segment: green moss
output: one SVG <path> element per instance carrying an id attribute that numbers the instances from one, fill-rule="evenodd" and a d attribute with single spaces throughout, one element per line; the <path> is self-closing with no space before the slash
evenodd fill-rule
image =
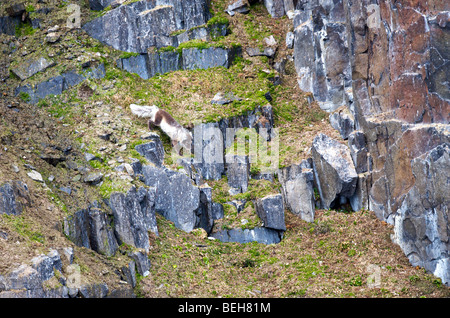
<path id="1" fill-rule="evenodd" d="M 126 59 L 132 57 L 136 57 L 140 55 L 140 53 L 126 52 L 122 53 L 119 57 L 119 58 L 124 59 Z"/>
<path id="2" fill-rule="evenodd" d="M 28 93 L 24 92 L 20 92 L 18 96 L 19 96 L 20 99 L 22 99 L 22 101 L 27 102 L 29 102 L 31 99 L 30 95 Z"/>
<path id="3" fill-rule="evenodd" d="M 3 217 L 12 228 L 20 235 L 33 241 L 38 242 L 42 244 L 44 244 L 45 240 L 45 238 L 43 234 L 37 231 L 33 231 L 32 227 L 31 229 L 31 224 L 22 216 L 14 216 L 6 215 L 6 213 Z"/>
<path id="4" fill-rule="evenodd" d="M 217 15 L 213 17 L 207 22 L 207 26 L 224 25 L 229 25 L 229 19 L 223 16 L 219 16 Z"/>
<path id="5" fill-rule="evenodd" d="M 31 24 L 27 23 L 20 22 L 18 26 L 16 26 L 15 31 L 15 32 L 16 37 L 19 37 L 33 35 L 37 30 L 38 29 L 34 29 Z"/>

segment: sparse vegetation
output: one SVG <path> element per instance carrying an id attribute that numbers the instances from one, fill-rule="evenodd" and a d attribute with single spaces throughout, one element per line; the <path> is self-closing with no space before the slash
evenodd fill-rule
<path id="1" fill-rule="evenodd" d="M 146 80 L 115 67 L 117 58 L 127 58 L 139 54 L 116 51 L 76 30 L 69 31 L 58 45 L 43 44 L 44 32 L 22 23 L 15 31 L 23 40 L 8 58 L 12 66 L 20 64 L 26 56 L 45 56 L 55 61 L 56 66 L 21 83 L 13 75 L 5 82 L 4 97 L 0 102 L 1 127 L 0 180 L 20 179 L 28 180 L 26 164 L 32 165 L 44 175 L 45 185 L 29 183 L 34 208 L 26 206 L 21 216 L 0 215 L 0 233 L 7 233 L 9 238 L 0 242 L 0 276 L 10 270 L 13 265 L 57 247 L 74 246 L 77 263 L 83 275 L 93 282 L 102 279 L 117 282 L 115 269 L 124 267 L 130 260 L 125 256 L 132 247 L 122 244 L 116 256 L 106 257 L 68 241 L 63 232 L 63 218 L 95 201 L 104 203 L 114 191 L 126 192 L 132 185 L 142 185 L 139 177 L 117 172 L 118 165 L 134 158 L 147 162 L 134 148 L 144 141 L 139 137 L 148 131 L 146 119 L 134 117 L 129 111 L 129 103 L 156 105 L 168 111 L 184 126 L 202 122 L 216 122 L 223 118 L 240 115 L 269 103 L 266 94 L 270 93 L 276 127 L 280 137 L 280 168 L 309 157 L 310 142 L 317 132 L 338 136 L 327 122 L 328 114 L 308 99 L 309 95 L 298 90 L 292 61 L 286 62 L 286 74 L 281 75 L 281 85 L 276 85 L 270 80 L 276 75 L 268 58 L 244 56 L 236 59 L 230 68 L 219 67 L 206 70 L 176 71 Z M 412 267 L 400 249 L 391 242 L 392 227 L 378 221 L 372 212 L 329 211 L 317 210 L 314 223 L 307 223 L 286 210 L 286 230 L 282 241 L 276 245 L 225 243 L 208 239 L 203 231 L 183 232 L 157 213 L 159 236 L 151 235 L 149 257 L 152 265 L 150 275 L 144 278 L 138 274 L 135 292 L 138 297 L 423 297 L 450 297 L 450 291 L 440 280 L 423 270 Z M 250 14 L 227 17 L 224 12 L 226 0 L 212 1 L 213 18 L 206 25 L 227 24 L 232 34 L 211 42 L 191 41 L 179 46 L 162 48 L 161 51 L 174 51 L 189 47 L 204 48 L 211 46 L 229 47 L 235 45 L 261 47 L 264 38 L 272 34 L 281 44 L 290 21 L 270 18 L 260 2 L 252 5 Z M 227 177 L 207 182 L 212 188 L 213 201 L 223 204 L 225 218 L 215 222 L 215 229 L 251 229 L 262 224 L 255 211 L 254 200 L 282 191 L 278 180 L 271 181 L 250 179 L 248 192 L 232 195 L 228 192 Z M 106 76 L 102 79 L 89 79 L 58 96 L 48 96 L 35 106 L 29 105 L 30 95 L 24 92 L 13 98 L 14 88 L 21 84 L 33 85 L 68 70 L 83 71 L 79 59 L 93 64 L 106 63 Z M 211 104 L 211 100 L 217 92 L 230 92 L 242 99 L 225 105 Z M 155 127 L 161 137 L 166 155 L 164 165 L 171 168 L 178 167 L 172 160 L 170 138 Z M 51 26 L 44 24 L 44 30 L 65 19 L 67 1 L 57 1 Z M 82 182 L 82 178 L 87 171 L 101 171 L 104 175 L 102 183 L 92 187 Z M 47 151 L 54 151 L 65 160 L 53 167 L 39 156 Z M 79 1 L 86 20 L 105 13 L 111 8 L 98 12 L 90 12 L 87 1 Z M 368 265 L 380 270 L 380 284 L 372 288 L 373 277 Z M 27 11 L 36 14 L 37 1 L 27 1 Z M 277 59 L 284 58 L 290 53 L 280 44 Z M 103 159 L 86 162 L 84 155 L 88 152 Z M 105 132 L 113 133 L 115 140 L 106 140 L 98 137 Z M 252 164 L 250 174 L 255 176 L 261 171 L 261 167 Z M 231 204 L 233 200 L 243 204 L 240 212 Z M 64 186 L 72 190 L 70 195 L 59 189 Z M 15 113 L 8 105 L 18 106 Z M 315 200 L 319 199 L 319 192 L 315 189 Z"/>

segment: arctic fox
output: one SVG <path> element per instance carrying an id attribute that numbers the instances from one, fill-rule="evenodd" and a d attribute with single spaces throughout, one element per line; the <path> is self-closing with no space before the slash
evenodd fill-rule
<path id="1" fill-rule="evenodd" d="M 183 127 L 167 112 L 161 109 L 154 105 L 152 106 L 142 106 L 134 104 L 130 104 L 130 108 L 133 114 L 137 115 L 139 117 L 149 117 L 148 124 L 149 129 L 151 129 L 153 125 L 158 126 L 171 138 L 173 146 L 178 154 L 180 154 L 181 147 L 183 147 L 190 153 L 192 141 L 192 134 L 188 130 Z"/>

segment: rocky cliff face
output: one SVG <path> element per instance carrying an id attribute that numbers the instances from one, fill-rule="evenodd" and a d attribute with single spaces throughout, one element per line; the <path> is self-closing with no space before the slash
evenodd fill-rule
<path id="1" fill-rule="evenodd" d="M 294 34 L 294 54 L 299 87 L 312 93 L 323 109 L 331 112 L 343 105 L 348 109 L 354 122 L 353 129 L 364 135 L 365 150 L 369 155 L 358 158 L 354 156 L 355 166 L 368 166 L 368 172 L 359 175 L 360 198 L 354 202 L 366 202 L 365 207 L 374 211 L 379 218 L 395 225 L 397 241 L 413 264 L 423 266 L 449 283 L 449 239 L 450 227 L 448 211 L 450 196 L 430 189 L 439 184 L 442 189 L 449 189 L 448 180 L 432 172 L 438 169 L 443 174 L 448 174 L 448 155 L 450 103 L 448 82 L 449 62 L 450 13 L 447 1 L 418 2 L 414 1 L 355 1 L 342 0 L 338 1 L 299 1 L 296 5 L 296 10 L 289 13 L 293 18 Z M 355 137 L 348 140 L 354 144 Z"/>

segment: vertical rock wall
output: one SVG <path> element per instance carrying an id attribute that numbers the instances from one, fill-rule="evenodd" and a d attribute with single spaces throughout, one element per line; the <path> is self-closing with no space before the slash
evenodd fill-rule
<path id="1" fill-rule="evenodd" d="M 293 21 L 295 30 L 294 55 L 300 89 L 311 92 L 322 108 L 331 111 L 344 104 L 354 117 L 355 127 L 359 134 L 364 134 L 368 156 L 368 170 L 363 177 L 367 206 L 381 219 L 395 225 L 395 239 L 413 264 L 425 267 L 448 284 L 450 280 L 450 244 L 449 240 L 450 228 L 448 208 L 450 199 L 448 178 L 448 148 L 450 128 L 450 92 L 448 83 L 450 50 L 450 5 L 444 0 L 424 1 L 402 0 L 363 0 L 315 1 L 298 1 Z"/>

